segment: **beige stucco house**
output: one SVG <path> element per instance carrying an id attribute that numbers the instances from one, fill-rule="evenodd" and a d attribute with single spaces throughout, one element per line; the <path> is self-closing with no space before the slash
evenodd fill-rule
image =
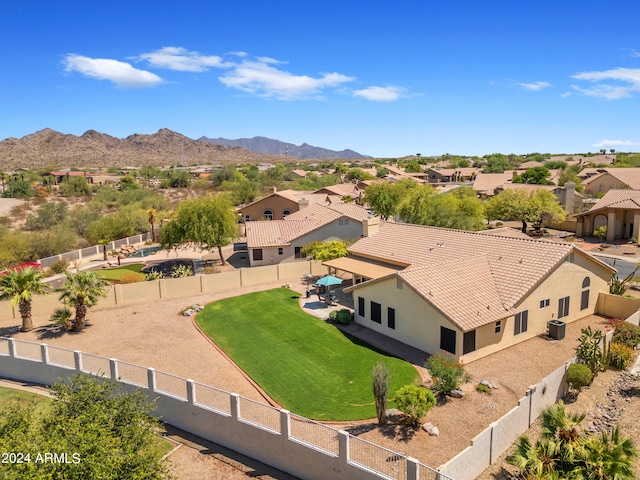
<path id="1" fill-rule="evenodd" d="M 355 283 L 344 290 L 353 295 L 357 323 L 431 354 L 443 353 L 461 361 L 470 362 L 546 332 L 550 320 L 570 322 L 594 313 L 599 293 L 607 291 L 609 278 L 614 271 L 611 267 L 572 245 L 525 238 L 502 231 L 470 232 L 414 225 L 382 222 L 379 226 L 369 225 L 367 236 L 351 246 L 349 257 L 323 262 L 329 267 L 351 273 Z"/>
<path id="2" fill-rule="evenodd" d="M 260 220 L 281 220 L 305 207 L 305 206 L 318 203 L 325 204 L 338 203 L 342 201 L 341 196 L 322 193 L 314 193 L 310 191 L 305 191 L 287 190 L 279 191 L 274 187 L 273 193 L 242 207 L 237 210 L 244 222 Z"/>
<path id="3" fill-rule="evenodd" d="M 591 174 L 591 172 L 585 173 L 585 178 L 581 180 L 586 194 L 594 196 L 604 194 L 610 190 L 619 189 L 640 189 L 640 168 L 602 168 L 596 170 L 596 174 Z"/>
<path id="4" fill-rule="evenodd" d="M 306 258 L 302 253 L 302 248 L 312 242 L 317 241 L 323 242 L 333 240 L 349 240 L 354 241 L 363 235 L 363 221 L 369 218 L 367 210 L 359 205 L 341 203 L 328 205 L 313 204 L 289 215 L 284 220 L 264 221 L 251 221 L 246 223 L 246 234 L 250 265 L 254 266 L 267 265 L 293 261 Z"/>
<path id="5" fill-rule="evenodd" d="M 594 229 L 604 226 L 608 227 L 606 239 L 609 242 L 620 239 L 639 239 L 640 227 L 640 190 L 621 189 L 623 190 L 610 190 L 588 211 L 577 215 L 576 237 L 594 236 Z"/>

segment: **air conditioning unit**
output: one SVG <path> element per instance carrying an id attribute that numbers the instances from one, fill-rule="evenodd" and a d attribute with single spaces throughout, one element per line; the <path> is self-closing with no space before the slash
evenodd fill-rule
<path id="1" fill-rule="evenodd" d="M 556 340 L 561 340 L 565 338 L 566 324 L 565 322 L 557 320 L 552 320 L 548 322 L 548 335 L 552 338 Z"/>

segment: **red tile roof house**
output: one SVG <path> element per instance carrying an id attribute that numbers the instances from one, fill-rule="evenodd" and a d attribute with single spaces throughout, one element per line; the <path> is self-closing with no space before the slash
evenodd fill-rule
<path id="1" fill-rule="evenodd" d="M 503 232 L 471 232 L 415 225 L 383 222 L 377 226 L 369 222 L 366 236 L 349 247 L 350 256 L 327 261 L 324 265 L 353 274 L 354 284 L 344 290 L 353 294 L 356 323 L 430 354 L 446 354 L 459 361 L 470 362 L 546 332 L 550 320 L 571 322 L 595 313 L 599 292 L 608 292 L 608 281 L 614 269 L 573 245 L 523 238 Z"/>
<path id="2" fill-rule="evenodd" d="M 298 211 L 304 206 L 317 203 L 327 204 L 343 202 L 341 196 L 324 194 L 319 194 L 308 191 L 284 190 L 278 192 L 274 186 L 274 192 L 264 197 L 237 209 L 244 221 L 267 220 L 281 220 L 289 215 Z"/>
<path id="3" fill-rule="evenodd" d="M 363 236 L 363 221 L 369 218 L 367 210 L 359 205 L 340 203 L 329 205 L 312 204 L 288 216 L 283 220 L 263 221 L 251 221 L 246 223 L 246 236 L 250 262 L 251 266 L 268 265 L 294 261 L 300 259 L 307 259 L 300 250 L 306 245 L 315 241 L 344 240 L 355 240 Z"/>

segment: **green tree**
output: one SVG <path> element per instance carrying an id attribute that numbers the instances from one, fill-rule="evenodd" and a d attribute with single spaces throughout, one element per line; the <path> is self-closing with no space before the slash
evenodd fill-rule
<path id="1" fill-rule="evenodd" d="M 119 182 L 119 186 L 121 191 L 128 190 L 136 190 L 141 188 L 139 184 L 135 178 L 131 175 L 126 175 L 121 177 Z"/>
<path id="2" fill-rule="evenodd" d="M 343 257 L 348 255 L 348 242 L 339 240 L 331 240 L 333 241 L 321 242 L 312 242 L 301 249 L 301 253 L 306 256 L 309 256 L 315 260 L 323 262 L 337 258 Z"/>
<path id="3" fill-rule="evenodd" d="M 165 223 L 161 232 L 161 247 L 167 249 L 173 248 L 183 243 L 192 243 L 202 248 L 210 249 L 217 247 L 223 265 L 226 264 L 222 251 L 222 247 L 230 244 L 237 236 L 237 226 L 238 218 L 230 202 L 222 197 L 218 196 L 208 196 L 184 201 L 179 205 L 174 218 L 170 221 Z"/>
<path id="4" fill-rule="evenodd" d="M 404 180 L 396 183 L 378 182 L 366 188 L 365 193 L 364 200 L 369 207 L 376 215 L 380 216 L 383 220 L 387 220 L 397 214 L 399 208 L 401 203 L 409 191 L 418 185 L 411 180 Z"/>
<path id="5" fill-rule="evenodd" d="M 85 177 L 77 176 L 66 176 L 61 183 L 58 190 L 61 196 L 66 197 L 79 197 L 88 195 L 91 191 L 88 183 Z"/>
<path id="6" fill-rule="evenodd" d="M 35 295 L 42 295 L 48 293 L 49 286 L 42 282 L 43 274 L 41 270 L 30 266 L 22 269 L 10 269 L 0 277 L 0 300 L 5 300 L 10 299 L 13 306 L 17 305 L 22 319 L 22 331 L 29 331 L 33 329 L 32 314 L 32 300 Z"/>
<path id="7" fill-rule="evenodd" d="M 47 229 L 59 224 L 65 220 L 68 209 L 66 203 L 62 202 L 49 202 L 40 206 L 33 214 L 29 214 L 26 219 L 25 230 L 42 230 Z"/>
<path id="8" fill-rule="evenodd" d="M 516 189 L 507 189 L 488 200 L 485 205 L 487 217 L 491 219 L 509 221 L 522 221 L 522 231 L 526 234 L 527 222 L 533 222 L 537 224 L 542 224 L 546 222 L 558 222 L 562 221 L 566 218 L 566 214 L 553 193 L 546 190 L 536 190 L 532 192 Z"/>
<path id="9" fill-rule="evenodd" d="M 349 169 L 346 173 L 346 178 L 350 181 L 355 180 L 353 179 L 360 180 L 367 180 L 375 178 L 361 168 L 355 167 Z"/>
<path id="10" fill-rule="evenodd" d="M 553 185 L 553 183 L 550 179 L 550 173 L 547 167 L 543 166 L 539 166 L 527 169 L 523 174 L 514 176 L 512 183 L 530 184 L 549 185 Z"/>
<path id="11" fill-rule="evenodd" d="M 69 272 L 65 272 L 66 279 L 64 284 L 55 291 L 60 293 L 59 299 L 65 304 L 75 309 L 75 316 L 72 329 L 75 331 L 81 331 L 84 327 L 88 308 L 95 305 L 101 297 L 107 296 L 107 282 L 99 276 L 96 271 L 84 271 L 74 274 Z"/>
<path id="12" fill-rule="evenodd" d="M 148 219 L 150 226 L 151 237 L 152 241 L 155 241 L 155 225 L 157 213 L 157 210 L 153 208 L 148 208 L 147 211 Z"/>
<path id="13" fill-rule="evenodd" d="M 594 229 L 593 233 L 595 237 L 599 239 L 601 242 L 606 238 L 607 234 L 607 227 L 608 226 L 604 225 Z"/>
<path id="14" fill-rule="evenodd" d="M 584 187 L 582 184 L 582 180 L 579 176 L 579 172 L 581 171 L 581 167 L 578 165 L 572 165 L 561 169 L 560 174 L 558 178 L 558 186 L 564 186 L 568 182 L 572 182 L 576 184 L 576 191 L 581 193 L 584 191 Z"/>
<path id="15" fill-rule="evenodd" d="M 409 425 L 413 427 L 419 426 L 422 418 L 428 411 L 436 405 L 436 399 L 433 393 L 428 389 L 423 387 L 419 387 L 415 385 L 407 385 L 400 388 L 396 393 L 394 400 L 396 407 L 405 414 L 405 422 Z"/>
<path id="16" fill-rule="evenodd" d="M 444 355 L 435 355 L 428 358 L 425 365 L 431 376 L 433 385 L 432 388 L 438 392 L 445 395 L 458 388 L 464 383 L 468 383 L 471 379 L 471 375 L 467 373 L 462 364 L 456 362 Z"/>
<path id="17" fill-rule="evenodd" d="M 34 192 L 30 183 L 21 177 L 12 176 L 7 182 L 3 190 L 3 197 L 8 198 L 25 198 L 34 196 Z"/>
<path id="18" fill-rule="evenodd" d="M 31 461 L 3 465 L 3 479 L 10 480 L 30 479 L 35 480 L 56 479 L 75 480 L 96 479 L 109 480 L 134 479 L 159 480 L 169 478 L 167 463 L 161 459 L 162 454 L 154 445 L 154 433 L 162 430 L 161 424 L 152 415 L 156 405 L 148 402 L 142 389 L 129 394 L 114 380 L 81 374 L 72 378 L 65 384 L 57 384 L 52 387 L 55 397 L 50 408 L 44 409 L 36 414 L 34 405 L 21 406 L 17 404 L 4 408 L 0 415 L 0 450 L 4 452 L 20 452 L 31 455 Z M 66 461 L 37 461 L 37 456 L 46 452 L 67 453 Z"/>
<path id="19" fill-rule="evenodd" d="M 511 164 L 509 162 L 508 158 L 501 154 L 496 153 L 486 157 L 487 162 L 485 168 L 482 170 L 486 173 L 501 173 L 512 168 Z"/>

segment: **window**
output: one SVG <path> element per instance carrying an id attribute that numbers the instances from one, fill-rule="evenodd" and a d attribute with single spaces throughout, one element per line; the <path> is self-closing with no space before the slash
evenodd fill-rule
<path id="1" fill-rule="evenodd" d="M 339 219 L 339 225 L 349 225 L 349 219 Z"/>
<path id="2" fill-rule="evenodd" d="M 589 301 L 590 291 L 589 289 L 590 285 L 590 277 L 585 277 L 582 283 L 582 287 L 583 289 L 581 293 L 581 304 L 580 309 L 583 310 L 587 309 L 589 305 Z"/>
<path id="3" fill-rule="evenodd" d="M 442 326 L 440 328 L 440 349 L 450 353 L 455 354 L 456 348 L 456 331 Z"/>
<path id="4" fill-rule="evenodd" d="M 245 215 L 245 221 L 250 221 L 251 219 L 250 215 L 246 214 L 248 215 Z"/>
<path id="5" fill-rule="evenodd" d="M 501 332 L 501 328 L 502 326 L 501 321 L 497 321 L 495 324 L 495 326 L 494 330 L 496 334 L 500 333 Z"/>
<path id="6" fill-rule="evenodd" d="M 358 297 L 358 315 L 361 317 L 365 317 L 365 299 L 362 297 Z"/>
<path id="7" fill-rule="evenodd" d="M 261 249 L 253 249 L 252 253 L 254 262 L 255 261 L 258 261 L 263 260 L 263 250 Z"/>
<path id="8" fill-rule="evenodd" d="M 558 319 L 565 317 L 569 315 L 569 309 L 570 297 L 568 296 L 563 298 L 559 299 L 558 314 Z"/>
<path id="9" fill-rule="evenodd" d="M 545 299 L 540 301 L 540 308 L 542 309 L 548 307 L 550 304 L 550 299 Z"/>
<path id="10" fill-rule="evenodd" d="M 373 322 L 381 324 L 381 306 L 379 303 L 371 301 L 370 303 L 371 307 L 371 319 Z"/>
<path id="11" fill-rule="evenodd" d="M 264 209 L 263 216 L 264 218 L 269 220 L 273 220 L 273 211 L 270 209 L 266 209 L 265 211 Z"/>
<path id="12" fill-rule="evenodd" d="M 278 255 L 283 255 L 283 249 L 284 248 L 280 247 L 278 249 Z"/>
<path id="13" fill-rule="evenodd" d="M 514 335 L 516 335 L 528 331 L 528 310 L 515 314 L 514 321 L 515 326 Z"/>
<path id="14" fill-rule="evenodd" d="M 468 332 L 463 333 L 463 354 L 466 354 L 475 351 L 476 347 L 476 331 L 475 330 Z"/>
<path id="15" fill-rule="evenodd" d="M 387 312 L 387 318 L 388 328 L 393 329 L 395 329 L 395 309 L 390 307 L 388 307 Z"/>
<path id="16" fill-rule="evenodd" d="M 291 214 L 291 210 L 287 209 L 284 209 L 282 212 L 282 217 L 283 219 L 287 217 L 287 216 Z"/>
<path id="17" fill-rule="evenodd" d="M 294 257 L 299 259 L 300 258 L 304 258 L 301 251 L 302 249 L 302 247 L 294 247 Z"/>

